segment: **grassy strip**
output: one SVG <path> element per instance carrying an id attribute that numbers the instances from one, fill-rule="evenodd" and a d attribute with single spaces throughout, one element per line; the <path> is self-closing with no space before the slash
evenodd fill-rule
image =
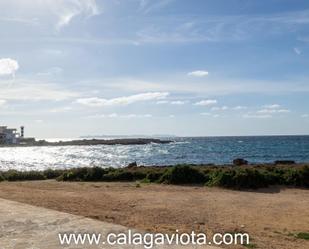
<path id="1" fill-rule="evenodd" d="M 56 179 L 60 181 L 136 181 L 173 184 L 201 184 L 209 186 L 216 186 L 235 189 L 255 189 L 272 185 L 282 185 L 309 188 L 309 165 L 296 165 L 290 166 L 286 165 L 278 166 L 271 165 L 241 166 L 236 167 L 228 166 L 207 166 L 185 165 L 175 165 L 177 166 L 155 167 L 143 167 L 145 166 L 118 169 L 112 168 L 89 167 L 85 168 L 76 168 L 64 170 L 57 170 L 33 171 L 23 172 L 14 170 L 10 170 L 5 172 L 0 172 L 0 180 L 15 181 L 33 180 Z"/>
<path id="2" fill-rule="evenodd" d="M 303 232 L 299 233 L 297 233 L 296 236 L 296 238 L 307 240 L 309 240 L 309 233 Z"/>

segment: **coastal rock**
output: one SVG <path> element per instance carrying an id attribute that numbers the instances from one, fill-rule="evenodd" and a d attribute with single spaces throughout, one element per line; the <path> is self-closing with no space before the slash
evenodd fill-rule
<path id="1" fill-rule="evenodd" d="M 233 160 L 233 164 L 237 166 L 246 165 L 248 164 L 248 161 L 244 159 L 240 158 L 237 158 Z"/>
<path id="2" fill-rule="evenodd" d="M 275 163 L 275 165 L 283 164 L 286 165 L 295 164 L 296 162 L 292 160 L 277 160 L 273 163 Z"/>

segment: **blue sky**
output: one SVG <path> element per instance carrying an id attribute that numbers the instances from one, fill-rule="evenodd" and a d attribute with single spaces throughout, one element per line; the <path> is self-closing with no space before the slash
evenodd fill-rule
<path id="1" fill-rule="evenodd" d="M 228 135 L 309 134 L 309 2 L 293 0 L 197 0 L 193 1 L 177 0 L 15 0 L 0 2 L 0 106 L 1 124 L 15 127 L 26 125 L 26 135 L 41 137 L 72 137 L 91 134 L 170 134 L 191 136 Z"/>

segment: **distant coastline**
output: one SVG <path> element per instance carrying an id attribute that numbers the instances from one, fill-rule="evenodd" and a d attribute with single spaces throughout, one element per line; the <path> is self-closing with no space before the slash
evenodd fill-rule
<path id="1" fill-rule="evenodd" d="M 30 142 L 17 144 L 1 144 L 0 147 L 17 147 L 38 146 L 75 146 L 96 145 L 143 145 L 152 143 L 163 144 L 171 143 L 172 141 L 168 140 L 164 140 L 152 138 L 123 138 L 121 139 L 107 139 L 109 140 L 101 139 L 84 139 L 65 141 L 51 142 L 44 140 L 31 140 Z"/>
<path id="2" fill-rule="evenodd" d="M 84 139 L 91 139 L 108 138 L 122 138 L 120 139 L 129 138 L 165 138 L 169 138 L 180 137 L 175 135 L 169 134 L 162 134 L 144 135 L 138 134 L 126 135 L 122 135 L 118 134 L 114 135 L 108 135 L 103 134 L 99 135 L 87 135 L 79 136 L 79 138 Z"/>
<path id="3" fill-rule="evenodd" d="M 304 136 L 308 138 L 309 134 L 263 134 L 235 135 L 202 135 L 198 136 L 190 135 L 182 135 L 184 136 L 178 135 L 168 134 L 140 135 L 136 134 L 128 135 L 118 135 L 120 134 L 112 135 L 107 135 L 104 134 L 100 135 L 83 135 L 78 137 L 78 138 L 83 139 L 90 139 L 111 138 L 161 138 L 222 138 L 226 137 L 227 138 L 248 137 L 295 137 Z"/>

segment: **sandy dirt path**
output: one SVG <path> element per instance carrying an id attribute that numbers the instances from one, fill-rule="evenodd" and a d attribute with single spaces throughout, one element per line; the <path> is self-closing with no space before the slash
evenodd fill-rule
<path id="1" fill-rule="evenodd" d="M 195 186 L 175 186 L 151 184 L 143 184 L 137 188 L 135 183 L 78 183 L 59 182 L 53 181 L 21 182 L 0 182 L 0 197 L 73 214 L 147 231 L 173 233 L 176 229 L 187 232 L 191 230 L 205 232 L 211 234 L 215 232 L 246 232 L 250 234 L 252 248 L 297 249 L 309 249 L 309 241 L 296 238 L 293 234 L 301 232 L 309 232 L 309 190 L 273 188 L 262 190 L 258 192 L 236 191 Z M 232 246 L 231 248 L 245 248 L 242 246 Z"/>
<path id="2" fill-rule="evenodd" d="M 0 198 L 0 249 L 59 249 L 63 248 L 70 249 L 101 249 L 105 248 L 130 249 L 135 248 L 139 249 L 146 248 L 142 245 L 134 245 L 130 243 L 111 245 L 106 242 L 107 234 L 112 233 L 116 234 L 123 233 L 128 234 L 129 228 L 114 224 L 100 221 L 66 213 L 8 200 Z M 94 233 L 101 236 L 97 242 L 92 244 L 86 243 L 77 245 L 73 243 L 61 245 L 58 235 L 63 233 L 88 234 Z M 175 249 L 180 247 L 176 245 L 161 245 L 159 246 L 147 243 L 146 245 L 156 249 Z M 217 247 L 203 246 L 198 248 L 211 249 L 221 249 Z M 189 245 L 187 246 L 181 246 L 181 248 L 188 249 L 193 249 L 197 247 Z M 130 229 L 132 234 L 139 231 Z"/>

